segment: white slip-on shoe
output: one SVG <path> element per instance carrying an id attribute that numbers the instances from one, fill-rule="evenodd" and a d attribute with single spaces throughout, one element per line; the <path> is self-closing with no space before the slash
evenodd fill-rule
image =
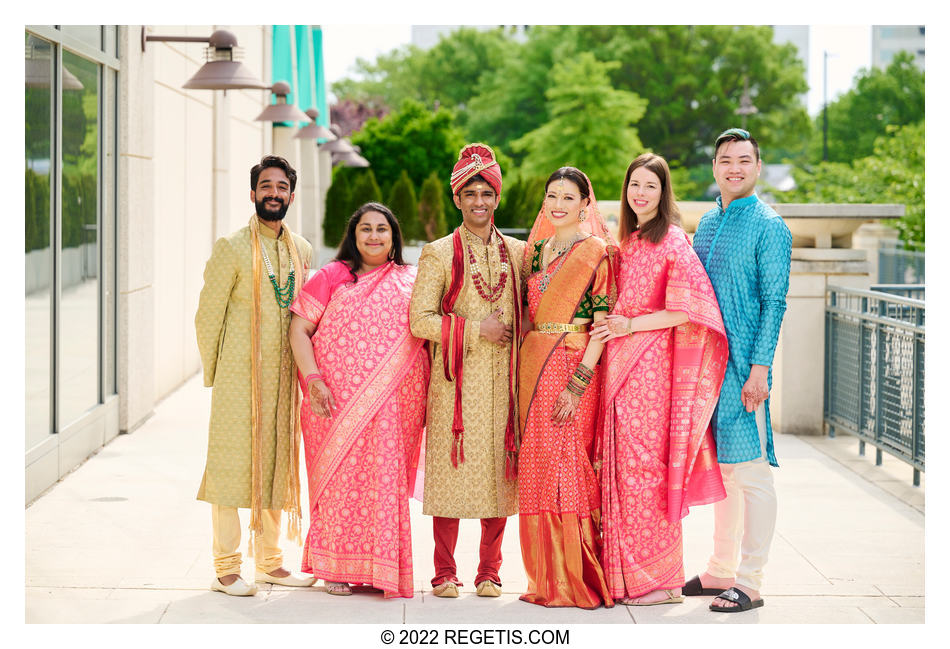
<path id="1" fill-rule="evenodd" d="M 264 572 L 257 571 L 255 577 L 255 582 L 267 583 L 285 586 L 298 587 L 307 587 L 311 586 L 316 582 L 316 578 L 311 576 L 299 575 L 292 573 L 285 577 L 276 577 Z"/>
<path id="2" fill-rule="evenodd" d="M 247 584 L 240 576 L 234 582 L 229 585 L 225 585 L 220 582 L 218 578 L 214 579 L 211 585 L 211 590 L 221 592 L 233 596 L 253 596 L 257 591 L 257 586 L 254 584 Z"/>

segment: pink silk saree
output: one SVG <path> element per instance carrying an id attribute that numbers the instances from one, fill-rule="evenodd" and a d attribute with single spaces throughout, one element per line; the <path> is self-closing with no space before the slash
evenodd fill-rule
<path id="1" fill-rule="evenodd" d="M 388 263 L 352 282 L 347 266 L 335 261 L 321 269 L 303 288 L 290 310 L 318 325 L 312 341 L 315 360 L 337 406 L 329 420 L 313 415 L 306 389 L 300 409 L 309 486 L 310 526 L 305 545 L 302 570 L 329 581 L 368 584 L 384 591 L 384 597 L 413 597 L 412 556 L 408 499 L 414 491 L 425 416 L 429 363 L 422 341 L 410 335 L 408 307 L 417 268 Z"/>
<path id="2" fill-rule="evenodd" d="M 684 581 L 681 521 L 691 506 L 712 503 L 725 497 L 710 427 L 728 357 L 725 330 L 711 284 L 682 229 L 672 224 L 666 237 L 657 245 L 630 235 L 619 257 L 618 301 L 613 313 L 631 317 L 663 310 L 686 312 L 689 322 L 673 328 L 642 332 L 609 341 L 606 348 L 601 440 L 603 459 L 601 476 L 604 546 L 603 561 L 610 594 L 615 598 L 635 598 L 657 589 L 683 587 Z"/>

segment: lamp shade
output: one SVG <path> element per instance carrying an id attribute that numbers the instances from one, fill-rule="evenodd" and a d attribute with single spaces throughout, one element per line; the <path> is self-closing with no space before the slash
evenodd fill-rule
<path id="1" fill-rule="evenodd" d="M 287 97 L 291 91 L 290 85 L 282 80 L 274 83 L 271 89 L 276 98 L 276 103 L 267 106 L 262 113 L 255 118 L 256 121 L 287 122 L 310 121 L 310 117 L 292 104 L 287 104 Z"/>
<path id="2" fill-rule="evenodd" d="M 321 139 L 329 141 L 335 140 L 336 136 L 323 126 L 314 123 L 300 129 L 294 136 L 294 138 L 309 139 Z"/>
<path id="3" fill-rule="evenodd" d="M 327 141 L 331 141 L 338 138 L 326 128 L 321 125 L 316 124 L 316 120 L 319 115 L 319 110 L 311 108 L 306 111 L 306 115 L 314 122 L 300 129 L 294 136 L 294 138 L 305 139 L 322 139 Z"/>
<path id="4" fill-rule="evenodd" d="M 360 155 L 354 151 L 350 151 L 340 155 L 336 161 L 341 163 L 346 167 L 358 167 L 362 168 L 369 167 L 370 163 Z"/>
<path id="5" fill-rule="evenodd" d="M 338 139 L 328 142 L 320 146 L 320 151 L 326 151 L 334 154 L 338 153 L 343 154 L 354 150 L 352 146 L 345 138 L 338 138 Z"/>
<path id="6" fill-rule="evenodd" d="M 205 89 L 218 90 L 241 89 L 266 89 L 267 87 L 263 82 L 259 81 L 248 67 L 239 61 L 231 61 L 217 60 L 205 63 L 182 87 L 188 89 Z"/>
<path id="7" fill-rule="evenodd" d="M 260 81 L 247 66 L 235 59 L 237 40 L 234 34 L 225 30 L 217 30 L 206 41 L 211 45 L 206 50 L 207 62 L 182 87 L 188 89 L 210 89 L 214 90 L 243 89 L 264 89 L 268 86 Z M 145 36 L 143 27 L 143 39 L 152 40 L 177 40 L 177 37 Z"/>

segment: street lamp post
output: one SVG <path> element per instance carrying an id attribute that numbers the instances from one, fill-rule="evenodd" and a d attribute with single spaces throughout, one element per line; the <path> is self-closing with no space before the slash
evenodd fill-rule
<path id="1" fill-rule="evenodd" d="M 740 99 L 740 106 L 735 111 L 736 114 L 741 115 L 742 119 L 742 128 L 747 129 L 747 115 L 758 113 L 758 109 L 752 102 L 749 91 L 748 76 L 744 76 L 744 89 Z"/>

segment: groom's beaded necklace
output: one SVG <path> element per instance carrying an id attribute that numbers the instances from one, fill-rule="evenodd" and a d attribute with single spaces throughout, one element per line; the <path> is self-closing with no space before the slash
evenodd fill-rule
<path id="1" fill-rule="evenodd" d="M 496 302 L 502 294 L 507 283 L 509 266 L 507 250 L 502 238 L 498 245 L 501 271 L 498 282 L 495 286 L 491 286 L 484 278 L 482 274 L 476 257 L 473 251 L 470 242 L 467 246 L 470 265 L 471 276 L 475 287 L 479 295 L 485 300 L 491 303 Z"/>
<path id="2" fill-rule="evenodd" d="M 290 269 L 285 285 L 281 288 L 278 283 L 272 266 L 266 251 L 263 240 L 261 240 L 260 245 L 264 264 L 274 291 L 276 300 L 278 304 L 281 308 L 287 308 L 291 303 L 293 299 L 295 284 L 295 271 L 292 258 L 289 259 Z"/>

